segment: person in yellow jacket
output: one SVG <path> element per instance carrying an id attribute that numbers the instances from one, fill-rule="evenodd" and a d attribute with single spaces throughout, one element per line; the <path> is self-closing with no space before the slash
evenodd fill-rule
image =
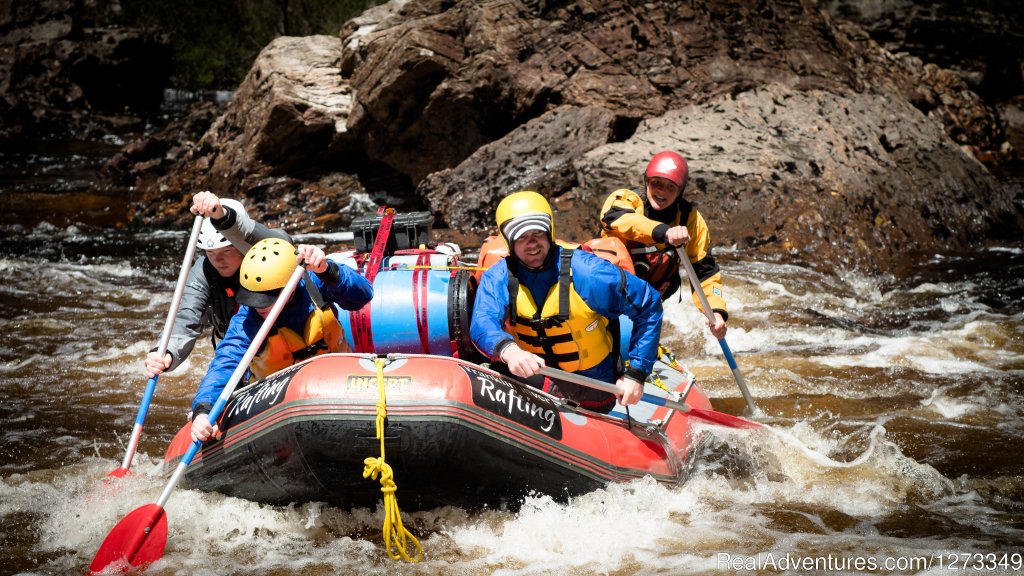
<path id="1" fill-rule="evenodd" d="M 705 220 L 695 207 L 683 197 L 688 178 L 688 167 L 684 157 L 673 151 L 662 151 L 652 157 L 644 173 L 644 190 L 620 189 L 611 193 L 604 203 L 601 212 L 601 233 L 603 237 L 616 237 L 622 239 L 629 250 L 637 275 L 652 284 L 666 300 L 680 288 L 680 263 L 677 249 L 682 248 L 692 263 L 704 293 L 714 313 L 715 323 L 707 322 L 716 339 L 724 338 L 727 330 L 728 310 L 723 294 L 720 270 L 712 255 L 709 231 Z M 692 294 L 693 303 L 699 308 L 699 301 L 696 294 Z"/>

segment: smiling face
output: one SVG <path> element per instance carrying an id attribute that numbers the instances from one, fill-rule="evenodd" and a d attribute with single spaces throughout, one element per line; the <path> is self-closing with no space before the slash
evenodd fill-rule
<path id="1" fill-rule="evenodd" d="M 652 208 L 656 210 L 662 210 L 672 205 L 679 197 L 681 190 L 675 183 L 665 178 L 659 177 L 652 177 L 647 179 L 646 186 L 646 190 L 647 198 Z"/>
<path id="2" fill-rule="evenodd" d="M 207 258 L 213 266 L 222 277 L 229 277 L 236 273 L 239 269 L 243 259 L 243 255 L 239 250 L 232 246 L 226 246 L 222 248 L 210 249 L 205 251 Z"/>
<path id="3" fill-rule="evenodd" d="M 513 247 L 513 251 L 517 259 L 525 266 L 532 269 L 537 269 L 541 267 L 546 259 L 551 246 L 550 240 L 546 232 L 538 230 L 531 230 L 526 232 L 515 241 Z"/>

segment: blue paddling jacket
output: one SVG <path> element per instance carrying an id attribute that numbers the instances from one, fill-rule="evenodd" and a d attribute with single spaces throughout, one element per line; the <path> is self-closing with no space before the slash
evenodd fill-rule
<path id="1" fill-rule="evenodd" d="M 303 333 L 307 319 L 316 308 L 304 284 L 311 278 L 327 303 L 336 304 L 345 310 L 358 310 L 373 298 L 373 286 L 369 281 L 350 268 L 329 261 L 327 270 L 321 274 L 308 274 L 301 280 L 275 323 L 275 328 L 288 328 L 299 334 Z M 210 411 L 262 325 L 264 320 L 255 309 L 241 305 L 239 310 L 231 319 L 225 336 L 217 346 L 215 356 L 193 400 L 193 416 Z"/>
<path id="2" fill-rule="evenodd" d="M 572 250 L 570 262 L 573 288 L 589 308 L 606 318 L 614 320 L 625 314 L 633 321 L 633 329 L 626 354 L 630 364 L 626 374 L 642 383 L 650 373 L 657 358 L 663 312 L 659 293 L 646 282 L 603 259 L 582 250 Z M 481 352 L 496 360 L 502 349 L 514 341 L 514 336 L 505 330 L 510 314 L 509 261 L 508 257 L 496 263 L 483 274 L 476 294 L 470 332 L 473 342 Z M 544 298 L 560 280 L 564 249 L 553 243 L 545 268 L 535 271 L 517 265 L 516 280 L 538 300 L 537 306 L 541 306 Z M 612 383 L 618 379 L 615 354 L 610 353 L 595 366 L 577 371 L 582 375 Z"/>

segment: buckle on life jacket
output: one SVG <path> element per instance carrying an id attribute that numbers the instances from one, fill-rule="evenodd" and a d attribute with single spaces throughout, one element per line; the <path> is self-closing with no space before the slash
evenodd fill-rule
<path id="1" fill-rule="evenodd" d="M 559 315 L 545 318 L 531 318 L 526 322 L 524 322 L 536 331 L 540 332 L 550 328 L 561 327 L 569 318 Z"/>
<path id="2" fill-rule="evenodd" d="M 655 252 L 659 250 L 656 245 L 647 245 L 643 246 L 629 249 L 629 253 L 635 255 L 640 255 Z"/>
<path id="3" fill-rule="evenodd" d="M 295 362 L 299 362 L 308 359 L 322 351 L 329 351 L 329 347 L 322 339 L 302 349 L 293 352 L 292 356 Z"/>

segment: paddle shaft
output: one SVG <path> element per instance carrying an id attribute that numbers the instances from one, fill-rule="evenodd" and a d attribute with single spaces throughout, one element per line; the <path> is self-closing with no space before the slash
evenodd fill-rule
<path id="1" fill-rule="evenodd" d="M 112 562 L 123 559 L 133 566 L 152 562 L 160 558 L 167 538 L 165 504 L 201 445 L 201 441 L 194 441 L 173 474 L 157 502 L 140 507 L 119 522 L 103 542 L 90 567 L 90 574 L 101 572 Z M 230 378 L 209 415 L 214 423 L 221 412 L 288 301 L 305 271 L 305 266 L 297 266 L 284 287 Z"/>
<path id="2" fill-rule="evenodd" d="M 763 426 L 759 423 L 712 410 L 689 406 L 685 403 L 645 393 L 640 398 L 644 402 L 669 408 L 682 412 L 690 416 L 716 424 L 733 428 L 759 428 Z M 542 367 L 540 373 L 546 376 L 614 394 L 620 391 L 616 386 L 599 380 L 549 367 Z"/>
<path id="3" fill-rule="evenodd" d="M 305 266 L 297 266 L 252 341 L 211 410 L 208 416 L 210 422 L 214 424 L 233 393 L 235 388 L 248 369 L 250 363 L 257 353 L 292 294 L 303 275 L 305 271 Z M 156 504 L 162 508 L 169 499 L 170 495 L 201 446 L 202 442 L 196 439 L 191 445 L 183 457 Z"/>
<path id="4" fill-rule="evenodd" d="M 177 313 L 183 296 L 183 292 L 188 275 L 191 269 L 197 246 L 197 241 L 201 228 L 203 217 L 197 215 L 194 221 L 187 247 L 180 269 L 175 289 L 165 322 L 157 352 L 159 357 L 163 358 L 166 353 Z M 154 376 L 148 380 L 137 414 L 129 442 L 120 469 L 127 471 L 130 467 L 140 439 L 143 426 L 156 386 L 158 376 Z"/>
<path id="5" fill-rule="evenodd" d="M 549 367 L 543 367 L 540 371 L 541 374 L 556 379 L 566 381 L 613 394 L 621 392 L 615 385 L 577 374 Z M 641 396 L 641 400 L 648 403 L 668 407 L 686 413 L 691 413 L 691 408 L 689 405 L 679 402 L 645 393 Z"/>
<path id="6" fill-rule="evenodd" d="M 678 255 L 685 268 L 688 280 L 693 290 L 697 295 L 703 312 L 712 326 L 715 322 L 714 313 L 709 303 L 687 254 L 682 248 L 676 247 Z M 754 402 L 744 378 L 738 366 L 727 342 L 724 337 L 717 340 L 720 346 L 740 390 L 752 415 L 760 413 Z"/>

